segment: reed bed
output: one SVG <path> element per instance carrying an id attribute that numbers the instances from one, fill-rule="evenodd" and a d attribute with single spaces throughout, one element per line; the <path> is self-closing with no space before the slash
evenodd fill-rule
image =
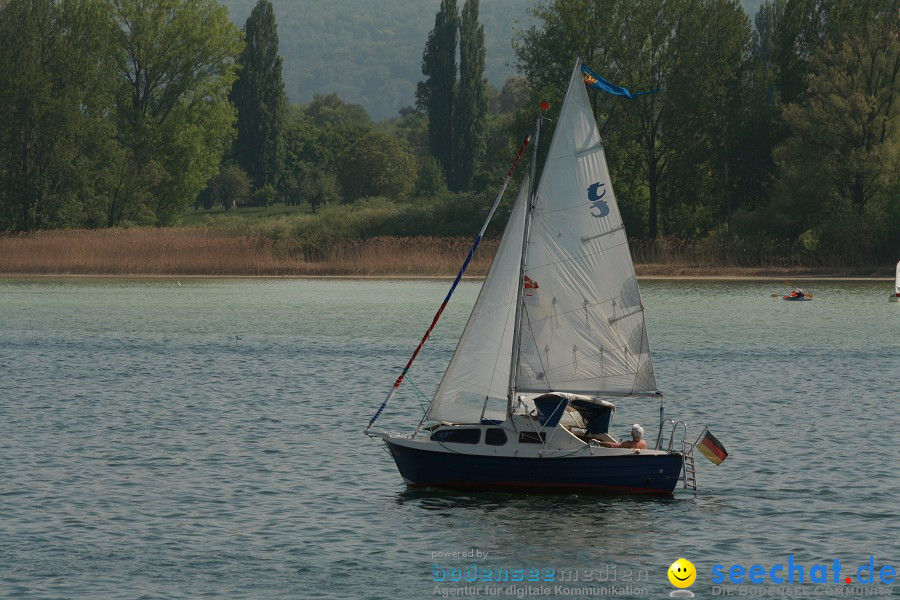
<path id="1" fill-rule="evenodd" d="M 131 228 L 95 230 L 59 230 L 39 232 L 30 235 L 0 236 L 0 272 L 18 274 L 192 275 L 248 275 L 287 274 L 297 272 L 300 265 L 289 259 L 275 257 L 270 244 L 261 238 L 240 237 L 198 228 Z"/>
<path id="2" fill-rule="evenodd" d="M 457 273 L 472 245 L 472 240 L 460 238 L 416 237 L 409 238 L 378 237 L 365 240 L 358 240 L 341 243 L 332 248 L 324 262 L 309 265 L 322 274 L 369 276 L 378 275 L 425 275 L 429 276 L 452 275 Z M 483 240 L 465 273 L 472 276 L 485 276 L 500 240 Z"/>
<path id="3" fill-rule="evenodd" d="M 806 251 L 797 240 L 758 240 L 717 238 L 713 237 L 701 240 L 662 238 L 656 240 L 632 239 L 629 243 L 637 275 L 694 276 L 706 275 L 723 276 L 779 276 L 784 274 L 831 276 L 888 276 L 890 265 L 869 265 L 861 258 L 855 262 L 850 262 L 840 256 L 821 253 L 817 254 Z"/>
<path id="4" fill-rule="evenodd" d="M 242 235 L 204 228 L 130 228 L 124 229 L 44 231 L 29 235 L 0 236 L 0 273 L 70 275 L 80 274 L 119 275 L 334 275 L 360 276 L 397 275 L 441 276 L 456 274 L 469 249 L 472 240 L 459 238 L 416 237 L 410 238 L 381 237 L 335 243 L 322 261 L 302 261 L 276 250 L 273 242 L 261 236 Z M 484 240 L 466 274 L 478 276 L 486 274 L 499 241 Z"/>
<path id="5" fill-rule="evenodd" d="M 285 244 L 259 233 L 237 232 L 205 227 L 187 228 L 143 228 L 88 230 L 54 230 L 25 235 L 0 236 L 0 274 L 86 275 L 179 275 L 238 276 L 273 275 L 402 276 L 454 276 L 471 247 L 472 239 L 457 237 L 375 237 L 330 242 L 319 260 L 303 260 Z M 866 267 L 806 262 L 791 248 L 774 248 L 754 252 L 736 247 L 714 247 L 668 240 L 638 241 L 631 243 L 637 274 L 645 276 L 724 276 L 845 275 L 889 276 L 884 266 Z M 466 273 L 471 276 L 486 275 L 499 240 L 483 240 Z"/>
<path id="6" fill-rule="evenodd" d="M 687 266 L 701 268 L 735 268 L 739 267 L 764 268 L 802 268 L 818 262 L 812 256 L 805 252 L 799 242 L 788 240 L 768 240 L 764 242 L 738 239 L 723 239 L 709 238 L 702 240 L 675 238 L 661 238 L 656 240 L 642 239 L 631 239 L 629 243 L 634 261 L 641 264 L 661 264 Z"/>

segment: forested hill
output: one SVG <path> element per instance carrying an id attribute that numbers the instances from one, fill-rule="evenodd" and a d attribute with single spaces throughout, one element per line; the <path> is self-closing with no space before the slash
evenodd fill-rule
<path id="1" fill-rule="evenodd" d="M 375 121 L 396 116 L 399 109 L 413 104 L 416 83 L 422 79 L 421 63 L 424 46 L 441 0 L 273 0 L 283 60 L 283 76 L 291 102 L 308 102 L 314 94 L 336 93 L 346 101 L 363 105 Z M 486 77 L 491 84 L 499 88 L 507 78 L 515 75 L 512 41 L 515 29 L 525 29 L 534 23 L 528 11 L 542 0 L 481 0 L 480 19 L 485 28 L 486 58 Z M 232 20 L 242 27 L 257 0 L 220 0 L 228 7 Z M 750 14 L 755 13 L 761 0 L 743 0 L 743 4 Z"/>
<path id="2" fill-rule="evenodd" d="M 414 104 L 415 85 L 422 79 L 421 68 L 422 55 L 428 34 L 432 27 L 441 0 L 272 0 L 277 21 L 286 90 L 292 102 L 308 102 L 314 94 L 336 93 L 346 101 L 363 105 L 375 121 L 396 116 L 399 109 Z M 486 76 L 491 84 L 500 87 L 507 78 L 515 75 L 511 42 L 515 27 L 524 28 L 533 24 L 528 9 L 538 4 L 538 0 L 482 0 L 480 7 L 480 19 L 485 28 L 486 60 Z M 257 0 L 220 0 L 228 7 L 233 21 L 242 27 Z"/>

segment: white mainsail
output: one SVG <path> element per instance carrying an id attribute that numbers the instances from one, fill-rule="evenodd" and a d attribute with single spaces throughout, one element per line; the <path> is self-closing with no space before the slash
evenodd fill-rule
<path id="1" fill-rule="evenodd" d="M 515 381 L 516 393 L 567 392 L 595 395 L 654 394 L 656 388 L 641 298 L 622 219 L 614 196 L 603 147 L 580 72 L 580 62 L 574 70 L 535 198 L 526 252 L 523 303 L 519 335 L 520 345 Z M 513 351 L 516 303 L 529 188 L 527 179 L 523 184 L 492 265 L 451 361 L 426 416 L 428 421 L 477 422 L 481 417 L 504 419 Z"/>
<path id="2" fill-rule="evenodd" d="M 522 185 L 493 262 L 460 340 L 433 400 L 427 416 L 427 420 L 471 423 L 479 420 L 487 397 L 489 400 L 485 417 L 503 419 L 505 415 L 514 328 L 515 305 L 529 183 L 527 177 Z"/>
<path id="3" fill-rule="evenodd" d="M 612 394 L 655 394 L 656 382 L 650 357 L 644 310 L 623 224 L 610 179 L 603 146 L 580 72 L 580 62 L 575 68 L 549 150 L 535 201 L 525 260 L 526 291 L 520 329 L 520 349 L 515 385 L 517 393 L 557 391 L 595 395 Z"/>

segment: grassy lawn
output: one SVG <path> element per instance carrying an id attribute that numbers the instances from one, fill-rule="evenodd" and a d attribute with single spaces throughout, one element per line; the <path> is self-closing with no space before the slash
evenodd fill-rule
<path id="1" fill-rule="evenodd" d="M 189 209 L 182 214 L 181 225 L 187 227 L 204 224 L 213 219 L 263 219 L 276 216 L 298 214 L 305 214 L 312 213 L 309 204 L 305 203 L 301 205 L 288 206 L 284 205 L 276 205 L 268 207 L 251 206 L 240 207 L 226 211 L 222 207 L 217 207 L 210 210 L 198 209 L 200 210 Z"/>

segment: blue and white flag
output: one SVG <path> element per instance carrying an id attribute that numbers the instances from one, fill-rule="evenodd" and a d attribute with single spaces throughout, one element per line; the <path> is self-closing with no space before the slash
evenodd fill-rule
<path id="1" fill-rule="evenodd" d="M 583 65 L 581 67 L 585 84 L 608 93 L 632 99 L 642 95 L 657 93 L 660 89 L 655 89 L 644 92 L 632 93 L 627 89 L 613 84 L 592 71 L 587 67 Z"/>

